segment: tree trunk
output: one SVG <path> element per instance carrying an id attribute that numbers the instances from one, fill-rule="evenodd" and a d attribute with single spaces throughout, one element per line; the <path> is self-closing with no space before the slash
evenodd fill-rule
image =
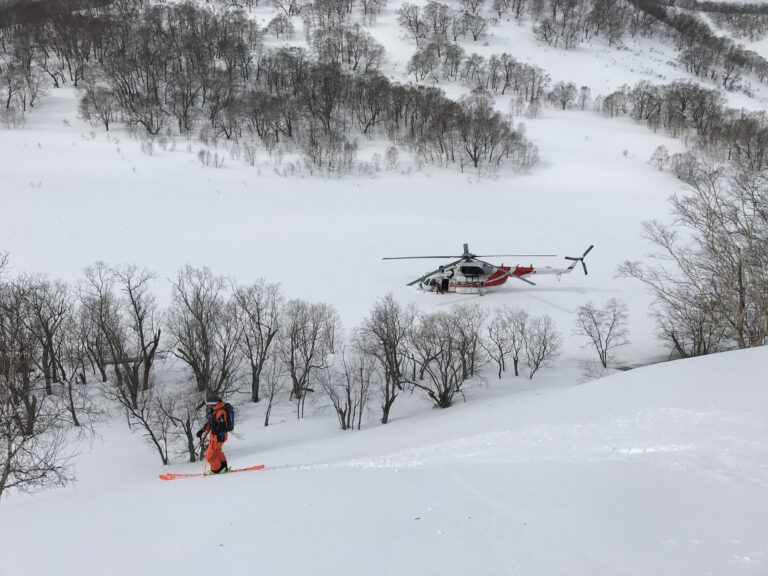
<path id="1" fill-rule="evenodd" d="M 394 402 L 394 398 L 390 398 L 392 399 L 387 399 L 384 403 L 382 407 L 382 413 L 381 424 L 387 424 L 389 420 L 389 416 L 390 410 Z"/>
<path id="2" fill-rule="evenodd" d="M 259 394 L 260 384 L 260 379 L 258 371 L 256 366 L 252 364 L 251 369 L 252 369 L 251 396 L 251 401 L 257 404 L 260 400 Z"/>
<path id="3" fill-rule="evenodd" d="M 72 391 L 72 386 L 71 382 L 67 385 L 68 397 L 68 408 L 72 417 L 74 427 L 81 427 L 78 419 L 76 413 Z"/>

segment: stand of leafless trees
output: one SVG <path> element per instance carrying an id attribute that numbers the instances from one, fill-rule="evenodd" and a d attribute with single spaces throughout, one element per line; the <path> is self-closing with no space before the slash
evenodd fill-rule
<path id="1" fill-rule="evenodd" d="M 765 158 L 742 153 L 732 162 L 713 162 L 711 155 L 699 158 L 693 154 L 689 169 L 679 175 L 687 185 L 687 192 L 674 196 L 671 200 L 675 223 L 671 225 L 656 221 L 645 223 L 645 235 L 658 249 L 652 265 L 627 262 L 620 269 L 620 273 L 640 280 L 648 286 L 656 297 L 654 310 L 660 337 L 669 344 L 672 352 L 682 357 L 702 355 L 733 347 L 744 348 L 766 345 L 768 340 L 768 169 Z"/>
<path id="2" fill-rule="evenodd" d="M 332 306 L 325 304 L 311 304 L 301 300 L 290 300 L 284 307 L 278 343 L 279 351 L 292 385 L 291 396 L 296 401 L 298 418 L 303 417 L 306 398 L 308 393 L 313 392 L 314 376 L 316 372 L 328 368 L 331 362 L 331 357 L 339 344 L 341 328 L 337 312 Z"/>
<path id="3" fill-rule="evenodd" d="M 383 137 L 418 154 L 422 162 L 465 165 L 467 124 L 477 133 L 490 127 L 499 137 L 492 154 L 471 160 L 495 167 L 506 162 L 516 169 L 528 169 L 536 160 L 535 148 L 501 114 L 482 118 L 446 97 L 441 90 L 400 85 L 387 79 L 378 70 L 385 49 L 361 26 L 348 20 L 354 3 L 319 0 L 301 8 L 296 4 L 280 7 L 289 14 L 305 13 L 309 48 L 266 48 L 263 35 L 290 33 L 286 13 L 263 31 L 243 11 L 232 7 L 202 6 L 193 3 L 148 5 L 137 0 L 102 3 L 78 0 L 62 3 L 43 0 L 22 10 L 0 11 L 0 101 L 0 108 L 22 112 L 34 104 L 43 84 L 57 87 L 69 82 L 81 89 L 81 115 L 106 130 L 120 121 L 136 133 L 152 137 L 171 134 L 198 135 L 205 142 L 223 140 L 237 150 L 250 149 L 256 140 L 271 153 L 278 147 L 301 152 L 308 170 L 339 174 L 350 170 L 356 157 L 358 138 Z M 526 81 L 526 92 L 537 89 L 538 80 Z M 367 2 L 365 8 L 376 12 L 380 7 Z M 202 159 L 205 164 L 221 164 L 217 161 Z"/>
<path id="4" fill-rule="evenodd" d="M 721 94 L 691 82 L 676 82 L 662 87 L 640 82 L 633 88 L 626 87 L 597 101 L 599 113 L 611 116 L 626 114 L 654 129 L 663 128 L 675 136 L 688 137 L 691 151 L 670 156 L 663 150 L 657 150 L 652 159 L 661 170 L 668 165 L 675 176 L 686 185 L 687 192 L 672 197 L 671 208 L 676 223 L 649 222 L 644 225 L 645 236 L 658 250 L 651 265 L 627 262 L 620 269 L 621 274 L 641 280 L 651 289 L 657 299 L 652 312 L 657 322 L 659 337 L 669 344 L 672 354 L 682 357 L 702 355 L 733 347 L 743 348 L 765 344 L 768 333 L 768 309 L 766 305 L 766 271 L 768 220 L 766 205 L 768 162 L 768 121 L 763 111 L 753 113 L 726 108 Z"/>
<path id="5" fill-rule="evenodd" d="M 46 310 L 58 318 L 62 303 L 69 301 L 60 297 L 65 290 L 63 285 L 54 286 L 44 279 L 32 277 L 7 279 L 3 276 L 8 256 L 0 252 L 0 494 L 9 489 L 28 491 L 66 482 L 70 475 L 68 464 L 70 453 L 66 441 L 68 406 L 75 406 L 74 402 L 68 405 L 65 396 L 66 388 L 61 382 L 67 378 L 59 372 L 66 361 L 67 353 L 62 349 L 63 317 L 52 324 L 41 322 L 40 311 Z M 45 320 L 50 321 L 51 317 L 46 315 Z M 46 332 L 45 326 L 53 331 Z"/>
<path id="6" fill-rule="evenodd" d="M 318 373 L 317 378 L 323 390 L 333 406 L 339 421 L 339 425 L 342 430 L 352 430 L 357 426 L 358 431 L 361 427 L 363 415 L 377 379 L 381 378 L 381 372 L 377 369 L 376 358 L 366 353 L 355 344 L 350 347 L 343 349 L 334 366 L 325 368 Z"/>
<path id="7" fill-rule="evenodd" d="M 201 426 L 205 395 L 214 394 L 231 400 L 244 392 L 252 402 L 265 402 L 265 426 L 269 424 L 274 403 L 284 399 L 295 403 L 297 417 L 304 417 L 306 401 L 330 403 L 343 430 L 360 429 L 372 401 L 380 402 L 382 423 L 389 422 L 395 400 L 404 393 L 423 393 L 436 407 L 449 408 L 472 381 L 482 380 L 482 369 L 491 357 L 503 371 L 505 358 L 527 365 L 529 378 L 553 360 L 559 351 L 559 335 L 548 318 L 531 318 L 523 311 L 501 310 L 486 327 L 488 316 L 477 304 L 453 306 L 448 312 L 418 313 L 414 307 L 399 304 L 390 293 L 378 301 L 345 343 L 338 314 L 331 305 L 294 299 L 284 302 L 279 286 L 259 280 L 248 286 L 239 286 L 205 268 L 183 267 L 172 282 L 172 300 L 165 310 L 158 307 L 154 295 L 155 273 L 133 266 L 113 266 L 100 262 L 86 268 L 77 288 L 39 276 L 0 277 L 0 410 L 4 416 L 0 441 L 6 457 L 0 470 L 0 490 L 11 487 L 27 489 L 67 480 L 66 428 L 90 425 L 100 401 L 118 409 L 128 425 L 150 445 L 164 464 L 182 455 L 192 462 L 200 458 L 202 447 L 194 432 Z M 157 366 L 171 356 L 177 362 L 158 373 Z"/>
<path id="8" fill-rule="evenodd" d="M 620 46 L 623 37 L 660 37 L 674 42 L 679 51 L 678 59 L 681 65 L 698 76 L 718 82 L 727 90 L 739 89 L 744 76 L 753 75 L 762 83 L 768 73 L 768 61 L 755 51 L 749 50 L 727 38 L 717 36 L 696 12 L 705 12 L 720 26 L 730 29 L 738 37 L 761 38 L 768 29 L 768 11 L 759 5 L 681 0 L 674 2 L 663 0 L 494 0 L 491 10 L 493 19 L 482 15 L 482 3 L 466 2 L 455 8 L 441 2 L 431 1 L 424 7 L 406 3 L 398 10 L 398 22 L 407 35 L 416 43 L 417 51 L 409 64 L 409 70 L 418 82 L 441 76 L 440 70 L 457 68 L 451 62 L 464 60 L 463 51 L 456 43 L 459 38 L 480 39 L 495 20 L 521 20 L 530 18 L 535 35 L 547 44 L 569 50 L 596 37 L 603 37 L 611 45 Z M 465 60 L 470 68 L 480 57 L 473 55 Z"/>

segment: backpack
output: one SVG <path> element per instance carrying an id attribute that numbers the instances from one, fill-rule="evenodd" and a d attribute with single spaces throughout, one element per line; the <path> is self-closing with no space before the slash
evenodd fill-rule
<path id="1" fill-rule="evenodd" d="M 227 423 L 226 432 L 232 432 L 234 428 L 235 418 L 235 414 L 233 406 L 229 403 L 225 403 L 226 417 Z"/>

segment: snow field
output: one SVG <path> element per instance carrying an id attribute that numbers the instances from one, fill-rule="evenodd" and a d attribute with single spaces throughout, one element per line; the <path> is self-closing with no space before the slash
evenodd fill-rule
<path id="1" fill-rule="evenodd" d="M 671 175 L 646 164 L 657 145 L 664 144 L 673 152 L 684 150 L 682 143 L 622 119 L 606 120 L 587 112 L 548 110 L 542 118 L 527 123 L 528 134 L 541 149 L 541 164 L 528 176 L 488 178 L 433 167 L 420 172 L 403 165 L 402 173 L 382 172 L 380 176 L 328 180 L 306 177 L 282 177 L 265 168 L 256 169 L 233 162 L 221 169 L 205 168 L 180 142 L 173 151 L 142 154 L 137 143 L 119 132 L 107 135 L 82 124 L 76 117 L 72 92 L 56 91 L 22 131 L 0 133 L 0 171 L 3 175 L 0 216 L 0 246 L 9 251 L 14 272 L 45 272 L 51 277 L 77 282 L 83 268 L 100 259 L 112 263 L 136 263 L 159 273 L 155 289 L 162 307 L 170 301 L 170 282 L 182 265 L 206 266 L 245 285 L 260 276 L 281 284 L 287 297 L 329 302 L 338 308 L 346 329 L 355 327 L 377 299 L 391 290 L 400 301 L 414 301 L 426 311 L 473 300 L 488 308 L 506 304 L 530 308 L 531 313 L 552 315 L 565 335 L 570 335 L 575 307 L 591 299 L 600 305 L 612 295 L 625 299 L 631 308 L 634 344 L 624 350 L 629 361 L 658 354 L 647 312 L 649 297 L 637 283 L 614 278 L 616 266 L 624 260 L 642 258 L 650 249 L 640 236 L 640 221 L 666 215 L 668 196 L 681 188 Z M 473 296 L 434 297 L 404 286 L 440 261 L 382 262 L 380 257 L 460 251 L 464 241 L 477 253 L 548 253 L 579 256 L 591 243 L 597 246 L 587 259 L 589 277 L 577 271 L 559 281 L 554 277 L 537 277 L 535 287 L 511 279 L 498 291 L 480 298 Z M 584 356 L 580 341 L 570 338 L 567 352 Z M 538 259 L 534 265 L 562 265 L 563 259 Z M 531 259 L 521 258 L 506 264 L 529 264 Z"/>
<path id="2" fill-rule="evenodd" d="M 597 575 L 764 574 L 767 565 L 764 529 L 768 522 L 768 435 L 765 386 L 754 375 L 766 363 L 766 350 L 759 349 L 647 367 L 580 386 L 561 388 L 562 374 L 537 383 L 507 378 L 446 411 L 415 410 L 405 398 L 405 414 L 389 424 L 353 433 L 334 432 L 330 414 L 295 423 L 289 406 L 280 406 L 269 429 L 260 427 L 261 406 L 241 407 L 238 434 L 225 447 L 234 466 L 266 462 L 268 470 L 223 477 L 162 482 L 155 476 L 165 469 L 149 461 L 143 446 L 117 422 L 105 428 L 90 453 L 79 456 L 80 481 L 30 498 L 16 495 L 4 501 L 0 529 L 5 571 L 32 576 L 50 574 L 199 574 L 220 563 L 232 570 L 274 574 L 456 574 Z M 30 563 L 25 552 L 32 542 L 46 542 L 46 554 Z M 172 465 L 173 471 L 196 471 L 197 465 Z"/>

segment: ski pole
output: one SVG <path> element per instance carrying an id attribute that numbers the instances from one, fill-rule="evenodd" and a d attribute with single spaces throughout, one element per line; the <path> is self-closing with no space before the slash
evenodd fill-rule
<path id="1" fill-rule="evenodd" d="M 204 468 L 202 477 L 205 478 L 207 470 L 207 459 L 205 456 L 205 451 L 203 454 L 204 463 Z M 201 445 L 204 449 L 206 446 L 205 439 L 207 439 L 207 433 L 203 435 L 203 438 L 201 438 Z"/>

